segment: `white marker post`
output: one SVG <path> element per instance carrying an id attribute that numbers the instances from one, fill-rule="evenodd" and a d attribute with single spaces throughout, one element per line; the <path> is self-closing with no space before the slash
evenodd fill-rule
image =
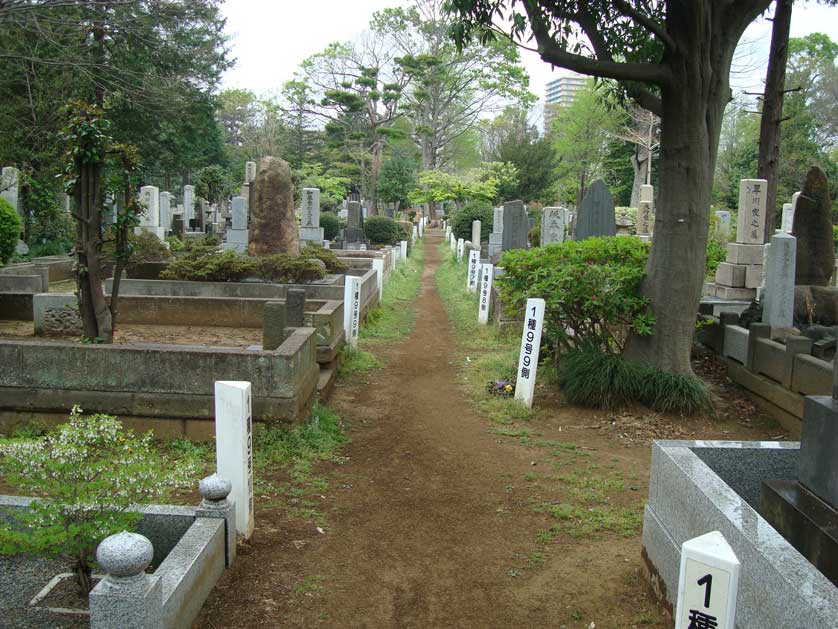
<path id="1" fill-rule="evenodd" d="M 400 244 L 400 256 L 401 258 L 406 260 L 408 256 L 408 243 L 406 240 L 402 240 L 399 244 Z"/>
<path id="2" fill-rule="evenodd" d="M 483 325 L 488 324 L 490 311 L 491 295 L 493 276 L 493 264 L 481 264 L 481 277 L 479 299 L 478 323 Z"/>
<path id="3" fill-rule="evenodd" d="M 252 444 L 251 384 L 247 382 L 231 381 L 216 381 L 214 390 L 215 396 L 216 452 L 217 474 L 232 483 L 231 497 L 236 503 L 236 531 L 246 539 L 253 533 L 254 523 Z"/>
<path id="4" fill-rule="evenodd" d="M 384 262 L 384 258 L 373 258 L 372 263 L 372 268 L 376 271 L 377 277 L 376 276 L 379 295 L 379 301 L 383 301 L 383 284 Z"/>
<path id="5" fill-rule="evenodd" d="M 449 239 L 451 251 L 454 252 L 456 251 L 457 243 L 457 242 L 453 234 L 450 234 Z"/>
<path id="6" fill-rule="evenodd" d="M 346 341 L 353 349 L 357 347 L 359 323 L 360 299 L 360 278 L 353 276 L 346 276 L 346 282 L 344 292 L 344 326 Z"/>
<path id="7" fill-rule="evenodd" d="M 467 292 L 476 292 L 478 283 L 478 274 L 480 267 L 480 251 L 476 250 L 471 250 L 469 254 L 469 261 L 467 279 Z"/>
<path id="8" fill-rule="evenodd" d="M 718 531 L 714 531 L 684 542 L 682 546 L 676 617 L 676 629 L 688 629 L 692 627 L 712 627 L 716 629 L 734 629 L 740 563 L 722 534 Z"/>
<path id="9" fill-rule="evenodd" d="M 545 310 L 545 300 L 538 298 L 527 299 L 519 360 L 515 395 L 515 399 L 521 401 L 526 407 L 531 408 L 533 400 L 537 369 Z"/>
<path id="10" fill-rule="evenodd" d="M 464 239 L 460 238 L 461 239 L 457 239 L 456 247 L 457 257 L 457 262 L 461 262 L 464 255 Z"/>

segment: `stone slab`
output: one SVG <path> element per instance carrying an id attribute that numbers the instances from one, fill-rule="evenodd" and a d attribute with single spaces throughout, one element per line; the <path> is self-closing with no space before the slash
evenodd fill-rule
<path id="1" fill-rule="evenodd" d="M 756 295 L 755 289 L 744 288 L 723 286 L 717 284 L 715 293 L 716 297 L 723 299 L 736 301 L 747 300 L 749 301 L 754 299 Z"/>
<path id="2" fill-rule="evenodd" d="M 718 265 L 715 277 L 715 281 L 718 286 L 724 286 L 728 287 L 741 288 L 745 286 L 746 276 L 746 267 L 742 265 L 732 264 L 727 262 L 723 262 Z"/>
<path id="3" fill-rule="evenodd" d="M 763 264 L 764 256 L 764 244 L 759 244 L 727 243 L 727 262 L 734 264 L 749 265 L 759 265 Z"/>
<path id="4" fill-rule="evenodd" d="M 813 397 L 806 397 L 804 404 L 804 416 L 801 449 L 806 455 L 800 459 L 799 479 L 802 484 L 816 495 L 834 508 L 838 507 L 838 452 L 838 401 L 831 397 Z"/>
<path id="5" fill-rule="evenodd" d="M 723 352 L 724 356 L 735 360 L 743 365 L 747 363 L 748 347 L 748 340 L 749 334 L 747 329 L 737 326 L 729 325 L 725 326 Z"/>

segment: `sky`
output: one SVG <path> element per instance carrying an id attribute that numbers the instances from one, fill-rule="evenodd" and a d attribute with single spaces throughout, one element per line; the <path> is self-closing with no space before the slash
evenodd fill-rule
<path id="1" fill-rule="evenodd" d="M 231 41 L 232 56 L 237 60 L 236 66 L 223 76 L 223 87 L 249 89 L 260 95 L 269 95 L 278 92 L 284 82 L 291 79 L 301 61 L 325 48 L 331 42 L 353 40 L 365 30 L 373 13 L 387 7 L 409 4 L 408 0 L 232 0 L 226 0 L 223 8 Z M 731 81 L 734 90 L 762 91 L 771 33 L 771 21 L 761 19 L 750 26 L 743 37 L 734 65 Z M 791 36 L 798 37 L 814 32 L 823 32 L 838 42 L 838 8 L 825 7 L 811 2 L 795 4 Z M 530 90 L 543 101 L 546 82 L 562 74 L 564 70 L 553 70 L 534 53 L 523 50 L 522 60 L 531 78 Z"/>

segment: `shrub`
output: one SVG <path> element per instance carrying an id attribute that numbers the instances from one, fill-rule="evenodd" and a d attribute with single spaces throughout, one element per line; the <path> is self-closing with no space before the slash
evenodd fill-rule
<path id="1" fill-rule="evenodd" d="M 154 233 L 142 231 L 138 234 L 129 234 L 129 242 L 133 248 L 131 259 L 132 263 L 152 262 L 165 261 L 172 257 L 171 252 L 159 238 Z"/>
<path id="2" fill-rule="evenodd" d="M 385 216 L 372 216 L 367 218 L 364 224 L 364 230 L 366 238 L 374 245 L 396 245 L 403 236 L 402 230 L 394 220 Z"/>
<path id="3" fill-rule="evenodd" d="M 315 258 L 296 257 L 285 254 L 276 254 L 261 257 L 256 260 L 256 268 L 258 276 L 265 281 L 281 283 L 303 283 L 323 278 L 326 274 L 324 264 Z"/>
<path id="4" fill-rule="evenodd" d="M 625 360 L 622 356 L 600 353 L 597 349 L 580 347 L 563 355 L 558 370 L 558 381 L 567 400 L 573 404 L 587 407 L 611 409 L 625 405 L 630 402 L 639 402 L 657 411 L 690 414 L 711 407 L 708 392 L 702 381 L 694 376 L 665 372 L 649 366 Z"/>
<path id="5" fill-rule="evenodd" d="M 5 265 L 13 256 L 20 237 L 21 223 L 19 215 L 9 202 L 0 197 L 0 266 Z"/>
<path id="6" fill-rule="evenodd" d="M 301 250 L 301 257 L 312 259 L 319 259 L 325 264 L 326 270 L 330 273 L 342 273 L 347 270 L 347 266 L 337 258 L 334 252 L 319 246 L 309 244 Z"/>
<path id="7" fill-rule="evenodd" d="M 471 240 L 472 234 L 472 222 L 475 220 L 481 220 L 481 240 L 487 240 L 492 229 L 493 223 L 493 208 L 490 202 L 482 201 L 474 201 L 464 205 L 453 213 L 451 220 L 452 231 L 456 239 L 462 238 L 465 240 Z"/>
<path id="8" fill-rule="evenodd" d="M 257 261 L 253 258 L 238 253 L 232 250 L 217 252 L 193 254 L 173 260 L 160 275 L 161 279 L 169 279 L 193 281 L 214 281 L 223 282 L 238 281 L 255 273 L 257 269 Z"/>
<path id="9" fill-rule="evenodd" d="M 621 354 L 628 333 L 650 334 L 655 320 L 648 312 L 648 299 L 639 294 L 649 253 L 649 245 L 633 237 L 604 237 L 548 245 L 540 248 L 505 251 L 500 263 L 506 274 L 497 280 L 503 301 L 513 313 L 522 309 L 528 297 L 541 297 L 546 303 L 544 331 L 546 343 L 552 348 L 556 356 L 577 346 L 593 347 L 603 354 Z"/>
<path id="10" fill-rule="evenodd" d="M 705 271 L 707 275 L 713 275 L 717 269 L 720 263 L 725 261 L 727 253 L 727 238 L 718 231 L 719 219 L 713 213 L 710 219 L 710 224 L 707 245 Z"/>
<path id="11" fill-rule="evenodd" d="M 172 252 L 179 252 L 185 250 L 185 244 L 177 235 L 171 235 L 166 238 L 166 241 L 169 245 L 169 250 Z"/>
<path id="12" fill-rule="evenodd" d="M 323 212 L 320 216 L 320 225 L 324 230 L 324 239 L 331 241 L 338 237 L 341 226 L 341 222 L 338 216 L 335 214 L 327 212 Z"/>
<path id="13" fill-rule="evenodd" d="M 11 484 L 37 497 L 29 509 L 13 517 L 13 521 L 0 519 L 0 554 L 33 552 L 49 556 L 62 556 L 74 563 L 74 571 L 85 595 L 89 592 L 93 555 L 99 542 L 107 536 L 133 527 L 140 517 L 140 513 L 127 511 L 135 505 L 164 498 L 172 488 L 190 485 L 197 468 L 181 464 L 173 465 L 163 460 L 153 444 L 151 433 L 141 437 L 124 428 L 116 418 L 104 415 L 82 416 L 79 408 L 74 406 L 67 424 L 59 426 L 55 431 L 35 441 L 15 442 L 0 446 L 0 468 Z"/>

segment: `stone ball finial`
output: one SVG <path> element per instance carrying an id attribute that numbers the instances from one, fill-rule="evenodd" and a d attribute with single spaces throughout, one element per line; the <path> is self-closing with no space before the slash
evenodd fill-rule
<path id="1" fill-rule="evenodd" d="M 109 576 L 120 577 L 130 577 L 142 574 L 151 563 L 154 553 L 153 545 L 147 538 L 139 534 L 124 531 L 108 537 L 100 543 L 96 552 L 96 559 Z"/>
<path id="2" fill-rule="evenodd" d="M 232 485 L 230 481 L 221 477 L 216 473 L 202 479 L 199 483 L 199 491 L 203 499 L 208 501 L 215 502 L 226 499 L 232 489 Z"/>

